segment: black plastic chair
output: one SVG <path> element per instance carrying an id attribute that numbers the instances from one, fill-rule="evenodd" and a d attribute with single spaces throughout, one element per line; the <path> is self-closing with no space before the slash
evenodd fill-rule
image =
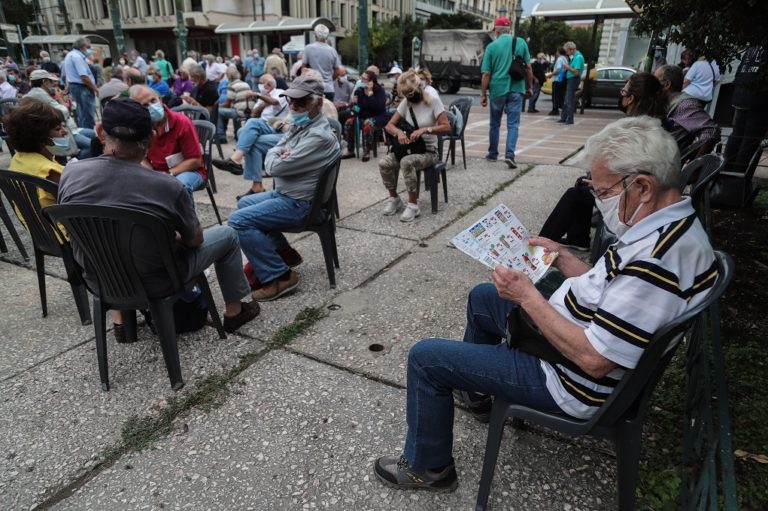
<path id="1" fill-rule="evenodd" d="M 315 232 L 320 239 L 331 289 L 336 289 L 335 269 L 340 268 L 335 234 L 336 230 L 334 208 L 337 203 L 336 187 L 341 160 L 340 158 L 330 164 L 322 171 L 311 206 L 310 211 L 303 226 L 293 229 L 284 229 L 284 232 L 300 233 L 308 231 Z"/>
<path id="2" fill-rule="evenodd" d="M 444 196 L 444 201 L 448 203 L 447 194 L 447 179 L 446 166 L 445 162 L 439 161 L 433 165 L 424 169 L 419 169 L 416 171 L 417 179 L 417 197 L 418 199 L 421 180 L 421 173 L 424 172 L 425 176 L 425 190 L 430 190 L 431 209 L 433 214 L 438 212 L 438 182 L 442 180 Z"/>
<path id="3" fill-rule="evenodd" d="M 0 218 L 11 236 L 19 251 L 25 261 L 29 261 L 29 256 L 14 226 L 2 200 L 2 194 L 0 194 Z M 8 248 L 2 235 L 2 231 L 0 231 L 0 252 L 6 253 L 8 252 Z"/>
<path id="4" fill-rule="evenodd" d="M 3 119 L 9 112 L 9 108 L 18 104 L 18 98 L 4 98 L 0 100 L 0 139 L 5 142 L 12 157 L 15 153 L 14 149 L 9 142 L 6 133 Z M 0 142 L 0 152 L 2 152 L 2 142 Z"/>
<path id="5" fill-rule="evenodd" d="M 179 359 L 173 311 L 173 305 L 182 294 L 198 284 L 208 305 L 209 312 L 221 339 L 226 336 L 205 275 L 201 273 L 189 281 L 185 281 L 177 264 L 175 233 L 171 226 L 156 216 L 126 208 L 77 204 L 64 204 L 47 207 L 44 212 L 52 221 L 63 224 L 73 242 L 84 253 L 86 270 L 96 276 L 96 289 L 92 289 L 94 321 L 97 353 L 102 390 L 109 391 L 106 333 L 106 311 L 112 309 L 131 311 L 149 308 L 156 328 L 169 377 L 173 390 L 180 390 L 184 385 Z M 135 232 L 140 231 L 150 234 L 155 243 L 158 262 L 162 262 L 168 277 L 168 291 L 160 296 L 151 295 L 147 292 L 141 275 L 135 266 L 133 241 Z"/>
<path id="6" fill-rule="evenodd" d="M 717 207 L 734 208 L 746 208 L 751 205 L 761 187 L 753 185 L 753 177 L 765 151 L 768 147 L 768 140 L 764 140 L 756 150 L 744 173 L 738 172 L 721 172 L 713 185 L 711 195 L 711 204 Z"/>
<path id="7" fill-rule="evenodd" d="M 460 98 L 452 102 L 450 106 L 456 106 L 462 114 L 463 124 L 460 133 L 457 135 L 452 134 L 439 136 L 442 145 L 442 141 L 448 141 L 449 143 L 448 149 L 446 155 L 445 163 L 447 163 L 450 155 L 451 161 L 451 165 L 455 165 L 456 140 L 459 140 L 461 144 L 464 170 L 467 170 L 464 132 L 468 123 L 469 115 L 472 104 L 472 98 Z M 442 151 L 440 155 L 442 159 Z"/>
<path id="8" fill-rule="evenodd" d="M 193 121 L 202 120 L 212 122 L 215 128 L 218 115 L 218 102 L 214 106 L 212 115 L 205 107 L 200 106 L 184 104 L 171 109 L 172 111 L 182 113 Z M 219 142 L 214 140 L 214 144 L 216 145 L 220 158 L 223 158 L 223 151 Z"/>
<path id="9" fill-rule="evenodd" d="M 208 177 L 204 182 L 203 187 L 207 192 L 210 199 L 219 224 L 222 225 L 222 220 L 214 198 L 214 193 L 216 193 L 214 172 L 212 164 L 212 147 L 216 129 L 212 123 L 204 120 L 193 120 L 196 129 L 198 137 L 203 149 L 203 157 Z"/>
<path id="10" fill-rule="evenodd" d="M 590 420 L 580 420 L 561 413 L 546 413 L 496 397 L 493 404 L 482 473 L 475 509 L 479 511 L 486 508 L 503 433 L 506 417 L 513 417 L 513 425 L 520 427 L 523 421 L 534 423 L 570 436 L 588 435 L 613 441 L 616 451 L 618 470 L 618 510 L 623 511 L 634 510 L 635 494 L 640 458 L 642 426 L 653 391 L 673 355 L 681 337 L 692 329 L 700 314 L 720 298 L 733 278 L 733 262 L 727 254 L 715 251 L 719 274 L 716 281 L 706 298 L 698 305 L 656 332 L 634 369 L 627 372 L 606 401 Z"/>
<path id="11" fill-rule="evenodd" d="M 92 323 L 88 302 L 86 286 L 82 279 L 80 270 L 73 258 L 70 245 L 57 229 L 43 216 L 38 195 L 39 189 L 56 197 L 59 188 L 55 183 L 36 177 L 14 171 L 0 170 L 0 188 L 18 217 L 32 238 L 43 318 L 48 315 L 46 286 L 45 281 L 45 255 L 62 258 L 78 311 L 81 323 L 85 325 Z"/>
<path id="12" fill-rule="evenodd" d="M 689 194 L 698 217 L 708 232 L 710 231 L 711 223 L 710 193 L 714 183 L 725 164 L 724 157 L 720 154 L 708 154 L 697 158 L 684 167 L 682 171 L 680 185 L 681 189 L 690 186 Z"/>

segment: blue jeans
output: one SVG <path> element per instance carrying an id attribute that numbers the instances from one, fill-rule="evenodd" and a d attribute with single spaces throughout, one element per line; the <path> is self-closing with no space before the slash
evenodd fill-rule
<path id="1" fill-rule="evenodd" d="M 187 276 L 188 280 L 199 274 L 214 263 L 217 277 L 225 303 L 235 303 L 250 294 L 250 287 L 243 271 L 241 253 L 237 235 L 234 230 L 226 226 L 215 226 L 203 231 L 203 243 L 195 249 L 189 251 L 187 257 L 188 269 Z"/>
<path id="2" fill-rule="evenodd" d="M 493 285 L 488 283 L 476 286 L 470 293 L 467 306 L 467 323 L 463 342 L 440 339 L 425 339 L 413 346 L 409 353 L 407 375 L 407 420 L 408 430 L 405 443 L 404 454 L 412 468 L 417 471 L 441 467 L 452 463 L 454 404 L 452 390 L 457 389 L 504 397 L 514 402 L 549 412 L 561 411 L 546 388 L 546 379 L 537 358 L 518 350 L 510 349 L 501 341 L 505 336 L 507 315 L 517 304 L 501 299 Z"/>
<path id="3" fill-rule="evenodd" d="M 238 209 L 229 215 L 228 224 L 237 232 L 242 250 L 262 284 L 267 284 L 287 273 L 289 268 L 276 251 L 290 246 L 281 232 L 284 229 L 302 226 L 310 210 L 310 201 L 298 200 L 293 199 L 276 190 L 245 196 L 238 201 Z"/>
<path id="4" fill-rule="evenodd" d="M 528 101 L 528 112 L 533 112 L 535 109 L 537 101 L 540 95 L 541 88 L 541 84 L 532 84 L 532 94 Z"/>
<path id="5" fill-rule="evenodd" d="M 496 160 L 498 156 L 499 133 L 502 116 L 505 112 L 507 116 L 507 136 L 505 152 L 505 158 L 515 159 L 515 149 L 518 137 L 518 133 L 524 96 L 522 93 L 510 92 L 505 95 L 490 99 L 490 118 L 489 147 L 486 158 Z"/>
<path id="6" fill-rule="evenodd" d="M 77 105 L 76 110 L 78 127 L 82 128 L 93 129 L 95 125 L 95 113 L 96 103 L 94 92 L 82 84 L 70 83 L 69 86 L 70 92 Z"/>
<path id="7" fill-rule="evenodd" d="M 91 140 L 96 137 L 96 132 L 91 129 L 81 129 L 78 133 L 73 135 L 77 146 L 80 150 L 77 156 L 78 160 L 85 159 L 91 157 Z"/>
<path id="8" fill-rule="evenodd" d="M 231 119 L 234 121 L 238 116 L 236 109 L 232 108 L 222 108 L 220 107 L 218 111 L 216 137 L 219 138 L 226 138 L 226 130 L 229 120 Z"/>
<path id="9" fill-rule="evenodd" d="M 191 198 L 194 191 L 203 187 L 204 181 L 200 173 L 196 171 L 187 171 L 179 174 L 174 177 L 181 182 L 187 190 Z"/>
<path id="10" fill-rule="evenodd" d="M 262 119 L 249 119 L 243 128 L 238 131 L 238 137 L 236 148 L 245 153 L 244 170 L 243 178 L 255 182 L 262 182 L 262 177 L 263 160 L 267 151 L 276 145 L 279 140 L 283 137 L 283 133 L 276 132 L 267 122 Z"/>
<path id="11" fill-rule="evenodd" d="M 575 95 L 580 82 L 580 77 L 574 76 L 566 80 L 566 88 L 564 106 L 561 115 L 561 120 L 567 124 L 573 124 L 574 120 L 575 104 Z"/>

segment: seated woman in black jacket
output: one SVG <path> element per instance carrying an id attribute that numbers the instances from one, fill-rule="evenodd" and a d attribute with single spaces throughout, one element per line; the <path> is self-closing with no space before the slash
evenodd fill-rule
<path id="1" fill-rule="evenodd" d="M 367 70 L 361 76 L 362 87 L 356 88 L 351 102 L 354 115 L 347 119 L 343 128 L 344 139 L 348 146 L 347 153 L 342 157 L 347 158 L 354 157 L 354 134 L 356 118 L 360 120 L 362 127 L 361 141 L 363 150 L 362 161 L 367 161 L 371 158 L 369 154 L 373 141 L 374 130 L 379 129 L 386 125 L 391 115 L 387 113 L 386 102 L 386 91 L 378 82 L 376 74 L 371 71 Z"/>

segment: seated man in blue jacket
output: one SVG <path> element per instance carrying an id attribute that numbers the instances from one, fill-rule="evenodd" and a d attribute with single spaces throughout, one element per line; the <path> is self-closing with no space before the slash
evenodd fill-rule
<path id="1" fill-rule="evenodd" d="M 302 226 L 309 212 L 322 170 L 341 155 L 338 141 L 322 111 L 325 84 L 319 79 L 302 75 L 296 78 L 284 93 L 290 104 L 291 129 L 266 155 L 265 168 L 275 180 L 276 189 L 244 196 L 238 200 L 238 209 L 229 216 L 228 224 L 237 231 L 242 249 L 262 287 L 253 291 L 252 298 L 258 301 L 271 301 L 284 295 L 298 287 L 299 275 L 289 267 L 300 264 L 302 258 L 289 245 L 281 231 L 287 228 Z"/>

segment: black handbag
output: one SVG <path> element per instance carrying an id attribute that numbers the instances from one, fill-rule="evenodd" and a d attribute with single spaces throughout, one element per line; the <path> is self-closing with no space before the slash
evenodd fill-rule
<path id="1" fill-rule="evenodd" d="M 512 80 L 516 81 L 523 80 L 526 74 L 526 64 L 521 57 L 515 55 L 516 44 L 517 42 L 517 37 L 513 35 L 512 54 L 512 62 L 509 69 L 508 73 Z"/>
<path id="2" fill-rule="evenodd" d="M 411 154 L 422 154 L 426 153 L 426 142 L 421 137 L 415 141 L 405 145 L 400 143 L 397 136 L 388 135 L 393 154 L 399 161 L 404 157 Z M 408 138 L 413 132 L 419 128 L 413 109 L 410 106 L 409 109 L 413 123 L 412 125 L 402 118 L 398 122 L 395 127 L 404 132 Z"/>

